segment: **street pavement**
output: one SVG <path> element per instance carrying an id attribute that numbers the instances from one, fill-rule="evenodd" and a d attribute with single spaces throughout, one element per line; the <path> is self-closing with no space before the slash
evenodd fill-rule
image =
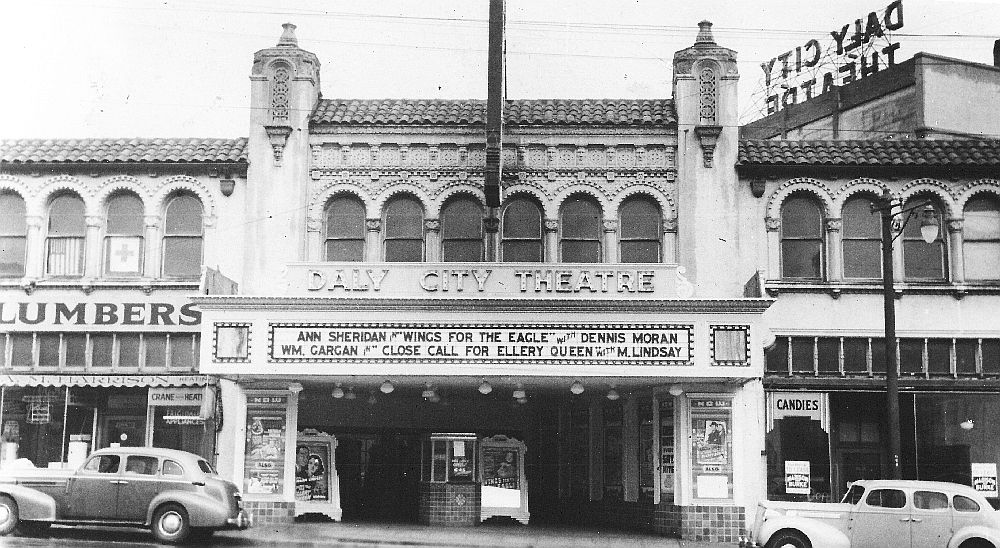
<path id="1" fill-rule="evenodd" d="M 329 546 L 367 548 L 380 547 L 399 547 L 484 548 L 493 547 L 516 548 L 608 547 L 627 546 L 631 548 L 733 548 L 736 543 L 710 543 L 678 540 L 647 534 L 616 531 L 584 530 L 563 526 L 532 526 L 486 524 L 470 528 L 446 528 L 407 524 L 298 523 L 281 526 L 257 526 L 245 531 L 219 531 L 206 546 L 229 548 L 243 546 L 271 546 L 300 548 Z M 146 548 L 157 545 L 149 532 L 135 529 L 79 528 L 55 526 L 43 536 L 31 538 L 17 537 L 0 537 L 0 547 L 38 547 L 45 546 L 78 547 L 113 546 L 117 548 Z"/>

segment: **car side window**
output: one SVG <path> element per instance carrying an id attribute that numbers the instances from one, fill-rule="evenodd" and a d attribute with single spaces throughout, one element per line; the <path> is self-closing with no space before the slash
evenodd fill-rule
<path id="1" fill-rule="evenodd" d="M 853 485 L 845 495 L 842 501 L 844 503 L 855 505 L 862 500 L 864 492 L 864 487 L 857 485 Z"/>
<path id="2" fill-rule="evenodd" d="M 944 493 L 927 491 L 914 491 L 914 508 L 928 510 L 947 510 L 949 506 L 948 501 L 948 497 Z"/>
<path id="3" fill-rule="evenodd" d="M 866 498 L 866 504 L 872 507 L 895 508 L 904 508 L 906 505 L 906 498 L 905 494 L 902 490 L 892 489 L 873 489 Z"/>
<path id="4" fill-rule="evenodd" d="M 184 476 L 184 471 L 181 465 L 174 461 L 170 460 L 164 460 L 161 473 L 164 476 Z"/>
<path id="5" fill-rule="evenodd" d="M 128 456 L 126 464 L 126 473 L 130 473 L 142 475 L 155 475 L 157 471 L 157 457 L 139 456 Z"/>
<path id="6" fill-rule="evenodd" d="M 85 466 L 83 470 L 104 474 L 113 474 L 118 472 L 120 461 L 120 457 L 116 455 L 100 455 L 102 456 L 92 458 Z"/>
<path id="7" fill-rule="evenodd" d="M 980 511 L 980 505 L 973 499 L 960 495 L 956 495 L 953 499 L 953 504 L 956 511 L 965 512 L 976 512 Z"/>

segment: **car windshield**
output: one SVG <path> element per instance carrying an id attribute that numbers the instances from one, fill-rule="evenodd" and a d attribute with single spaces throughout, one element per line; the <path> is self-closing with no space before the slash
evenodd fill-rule
<path id="1" fill-rule="evenodd" d="M 210 463 L 204 460 L 198 460 L 198 466 L 204 473 L 213 475 L 217 475 L 217 473 Z"/>

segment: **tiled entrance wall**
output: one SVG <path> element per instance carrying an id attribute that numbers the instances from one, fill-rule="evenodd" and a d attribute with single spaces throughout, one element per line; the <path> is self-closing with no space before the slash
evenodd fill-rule
<path id="1" fill-rule="evenodd" d="M 419 489 L 419 522 L 430 525 L 457 526 L 472 526 L 478 524 L 480 520 L 481 502 L 481 491 L 479 483 L 460 484 L 438 483 L 421 483 Z"/>
<path id="2" fill-rule="evenodd" d="M 244 508 L 253 515 L 253 525 L 280 524 L 285 524 L 294 522 L 294 502 L 254 501 L 244 501 Z"/>
<path id="3" fill-rule="evenodd" d="M 740 535 L 744 533 L 745 527 L 745 508 L 736 506 L 684 506 L 680 507 L 681 528 L 681 538 L 688 540 L 693 540 L 715 542 L 737 542 Z"/>

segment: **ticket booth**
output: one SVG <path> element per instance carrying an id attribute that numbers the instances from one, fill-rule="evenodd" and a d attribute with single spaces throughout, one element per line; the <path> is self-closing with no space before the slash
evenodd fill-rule
<path id="1" fill-rule="evenodd" d="M 419 494 L 419 521 L 431 525 L 466 526 L 478 524 L 480 520 L 481 494 L 477 471 L 477 436 L 471 433 L 434 433 L 422 440 L 421 479 Z"/>

